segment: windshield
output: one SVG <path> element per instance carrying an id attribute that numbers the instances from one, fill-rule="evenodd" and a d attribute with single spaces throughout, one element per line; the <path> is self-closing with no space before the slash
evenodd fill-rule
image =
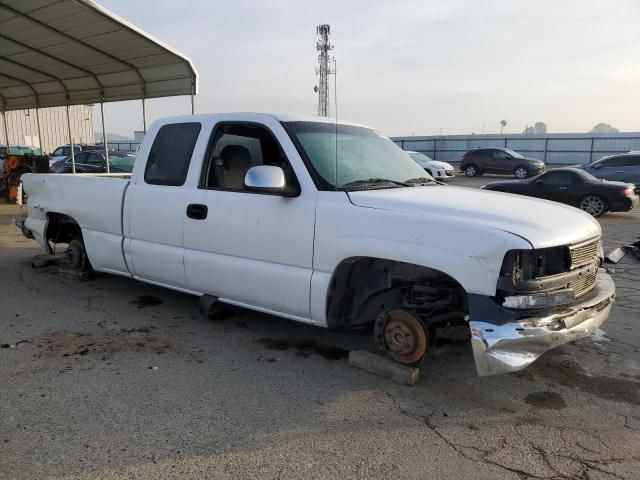
<path id="1" fill-rule="evenodd" d="M 521 158 L 519 159 L 525 158 L 524 156 L 517 152 L 510 149 L 505 149 L 503 150 L 512 156 L 512 157 L 517 158 Z"/>
<path id="2" fill-rule="evenodd" d="M 433 161 L 431 158 L 419 152 L 412 152 L 408 154 L 416 161 L 416 162 L 421 163 Z"/>
<path id="3" fill-rule="evenodd" d="M 110 168 L 115 168 L 130 172 L 132 171 L 134 163 L 136 157 L 135 154 L 115 154 L 109 153 L 109 164 Z"/>
<path id="4" fill-rule="evenodd" d="M 345 185 L 372 180 L 376 181 L 387 180 L 389 188 L 403 186 L 393 183 L 426 177 L 424 170 L 399 147 L 386 137 L 371 129 L 346 125 L 315 122 L 287 122 L 285 125 L 304 151 L 315 174 L 320 177 L 329 189 L 343 188 Z"/>

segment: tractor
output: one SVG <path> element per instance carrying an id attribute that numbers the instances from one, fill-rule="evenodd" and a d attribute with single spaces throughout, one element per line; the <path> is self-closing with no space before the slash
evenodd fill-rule
<path id="1" fill-rule="evenodd" d="M 30 147 L 17 147 L 11 146 L 8 150 L 7 147 L 0 147 L 0 191 L 5 191 L 5 198 L 11 203 L 16 202 L 18 195 L 18 188 L 21 176 L 26 173 L 49 173 L 49 157 L 46 155 L 42 155 L 39 149 Z"/>

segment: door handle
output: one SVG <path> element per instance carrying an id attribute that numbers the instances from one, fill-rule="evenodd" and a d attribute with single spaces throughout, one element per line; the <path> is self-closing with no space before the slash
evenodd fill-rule
<path id="1" fill-rule="evenodd" d="M 624 174 L 626 172 L 624 171 L 616 171 L 616 173 L 620 173 Z"/>
<path id="2" fill-rule="evenodd" d="M 196 220 L 201 220 L 206 219 L 208 211 L 208 206 L 201 204 L 189 204 L 186 209 L 186 213 L 189 218 Z"/>
<path id="3" fill-rule="evenodd" d="M 566 187 L 559 187 L 559 190 L 568 190 L 568 187 L 564 186 Z"/>

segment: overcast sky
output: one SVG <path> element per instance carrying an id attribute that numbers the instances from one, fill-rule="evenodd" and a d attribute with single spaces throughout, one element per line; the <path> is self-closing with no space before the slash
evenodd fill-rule
<path id="1" fill-rule="evenodd" d="M 623 131 L 640 131 L 640 2 L 636 0 L 546 0 L 527 1 L 499 0 L 395 0 L 327 0 L 320 2 L 296 0 L 180 0 L 97 0 L 102 5 L 191 57 L 200 75 L 200 92 L 196 100 L 196 112 L 251 111 L 271 111 L 313 114 L 317 111 L 316 76 L 315 26 L 329 22 L 337 69 L 339 117 L 373 126 L 391 135 L 479 133 L 497 133 L 501 118 L 508 122 L 505 132 L 518 132 L 537 121 L 547 122 L 550 132 L 585 132 L 598 122 L 609 123 Z M 128 135 L 142 128 L 140 103 L 107 104 L 107 131 Z M 189 98 L 185 98 L 149 100 L 148 111 L 150 119 L 189 112 Z"/>

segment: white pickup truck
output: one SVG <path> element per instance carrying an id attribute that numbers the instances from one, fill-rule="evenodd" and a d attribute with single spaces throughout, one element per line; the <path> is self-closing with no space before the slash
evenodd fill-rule
<path id="1" fill-rule="evenodd" d="M 125 276 L 161 286 L 327 328 L 372 326 L 374 341 L 395 360 L 409 364 L 421 361 L 428 349 L 451 328 L 468 327 L 478 373 L 485 375 L 521 370 L 552 347 L 592 334 L 608 317 L 616 293 L 611 277 L 601 268 L 601 231 L 597 220 L 570 206 L 507 194 L 441 185 L 429 178 L 413 160 L 379 132 L 362 126 L 312 117 L 271 114 L 241 113 L 200 115 L 161 119 L 152 125 L 141 144 L 131 177 L 32 174 L 22 177 L 29 204 L 23 232 L 50 252 L 54 243 L 68 244 L 69 259 L 76 267 Z"/>

